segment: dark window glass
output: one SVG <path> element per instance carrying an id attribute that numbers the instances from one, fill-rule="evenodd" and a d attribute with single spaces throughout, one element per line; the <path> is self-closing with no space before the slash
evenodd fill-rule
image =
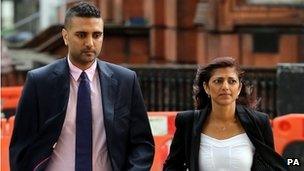
<path id="1" fill-rule="evenodd" d="M 278 53 L 279 47 L 279 36 L 278 34 L 268 33 L 256 33 L 254 34 L 253 35 L 253 52 L 256 53 Z"/>

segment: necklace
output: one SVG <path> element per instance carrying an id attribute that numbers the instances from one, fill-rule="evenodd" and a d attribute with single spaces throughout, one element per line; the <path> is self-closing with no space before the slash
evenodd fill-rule
<path id="1" fill-rule="evenodd" d="M 229 122 L 229 123 L 222 126 L 219 126 L 215 123 L 214 125 L 217 129 L 221 131 L 225 131 L 235 123 L 236 123 L 236 119 L 234 119 L 233 122 Z"/>

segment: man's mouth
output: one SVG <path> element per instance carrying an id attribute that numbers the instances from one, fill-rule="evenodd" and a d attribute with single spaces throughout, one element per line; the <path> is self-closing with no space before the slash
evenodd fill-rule
<path id="1" fill-rule="evenodd" d="M 84 51 L 81 53 L 88 54 L 95 54 L 95 52 L 93 51 Z"/>

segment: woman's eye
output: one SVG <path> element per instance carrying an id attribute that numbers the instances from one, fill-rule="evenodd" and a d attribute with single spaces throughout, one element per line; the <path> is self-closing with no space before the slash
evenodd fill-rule
<path id="1" fill-rule="evenodd" d="M 215 84 L 221 84 L 222 82 L 222 80 L 218 79 L 217 79 L 213 81 Z"/>
<path id="2" fill-rule="evenodd" d="M 236 84 L 238 82 L 235 80 L 229 80 L 228 83 L 231 84 Z"/>

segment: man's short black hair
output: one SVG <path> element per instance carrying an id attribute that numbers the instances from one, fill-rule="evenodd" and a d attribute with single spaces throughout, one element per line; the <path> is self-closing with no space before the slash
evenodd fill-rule
<path id="1" fill-rule="evenodd" d="M 72 17 L 80 17 L 97 18 L 101 18 L 100 10 L 94 5 L 90 3 L 80 1 L 82 2 L 77 3 L 67 10 L 65 17 L 65 21 L 64 23 L 65 29 L 69 24 L 70 22 Z"/>

